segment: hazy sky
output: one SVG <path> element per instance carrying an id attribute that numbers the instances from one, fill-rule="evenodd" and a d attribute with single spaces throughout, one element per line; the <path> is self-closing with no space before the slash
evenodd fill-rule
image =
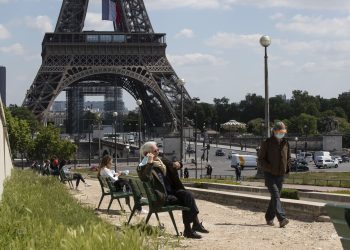
<path id="1" fill-rule="evenodd" d="M 144 0 L 155 32 L 167 33 L 167 55 L 178 75 L 186 80 L 186 86 L 191 96 L 200 97 L 202 101 L 212 102 L 213 98 L 227 96 L 231 101 L 238 102 L 248 93 L 264 94 L 263 49 L 258 42 L 262 34 L 270 35 L 272 43 L 268 49 L 269 59 L 270 95 L 285 94 L 290 98 L 293 89 L 307 90 L 310 94 L 328 97 L 337 97 L 339 93 L 350 90 L 349 78 L 350 58 L 350 1 L 345 0 L 184 0 Z M 30 87 L 41 64 L 41 44 L 44 33 L 54 31 L 62 0 L 0 0 L 0 65 L 7 66 L 7 103 L 22 103 L 26 90 Z M 90 0 L 85 26 L 84 30 L 112 30 L 111 22 L 101 20 L 101 0 Z M 127 107 L 135 106 L 134 101 L 127 98 Z"/>

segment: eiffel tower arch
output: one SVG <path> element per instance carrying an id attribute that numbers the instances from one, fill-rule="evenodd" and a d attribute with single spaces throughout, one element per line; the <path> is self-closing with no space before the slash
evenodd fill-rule
<path id="1" fill-rule="evenodd" d="M 27 92 L 23 105 L 28 107 L 40 120 L 44 121 L 47 113 L 57 96 L 63 91 L 67 92 L 68 102 L 73 102 L 68 107 L 68 121 L 72 122 L 79 117 L 83 107 L 81 101 L 84 93 L 100 93 L 113 86 L 124 89 L 136 99 L 142 99 L 141 109 L 145 122 L 157 126 L 162 126 L 180 118 L 180 108 L 181 88 L 178 84 L 179 78 L 167 59 L 166 54 L 166 35 L 162 33 L 154 33 L 143 0 L 116 0 L 121 16 L 118 22 L 114 22 L 115 31 L 83 31 L 84 23 L 89 0 L 63 0 L 61 9 L 54 33 L 45 33 L 42 45 L 42 64 L 30 88 Z M 189 95 L 184 88 L 185 100 L 191 100 Z M 76 127 L 70 130 L 76 132 Z"/>

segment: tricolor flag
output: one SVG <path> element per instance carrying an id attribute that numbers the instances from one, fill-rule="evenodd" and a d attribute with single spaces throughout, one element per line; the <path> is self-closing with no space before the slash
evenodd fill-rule
<path id="1" fill-rule="evenodd" d="M 116 1 L 114 0 L 102 0 L 102 20 L 108 20 L 116 22 L 117 18 L 117 14 Z"/>

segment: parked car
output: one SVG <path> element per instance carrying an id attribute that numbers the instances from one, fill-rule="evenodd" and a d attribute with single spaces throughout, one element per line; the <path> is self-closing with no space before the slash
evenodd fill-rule
<path id="1" fill-rule="evenodd" d="M 187 146 L 186 153 L 195 153 L 195 151 L 192 147 L 188 147 Z"/>
<path id="2" fill-rule="evenodd" d="M 304 160 L 294 160 L 292 163 L 290 171 L 293 172 L 302 172 L 309 171 L 309 167 L 306 165 L 308 165 L 306 161 Z"/>
<path id="3" fill-rule="evenodd" d="M 334 167 L 337 168 L 339 164 L 338 160 L 337 159 L 331 160 L 333 159 L 330 159 L 321 158 L 316 161 L 316 167 L 319 168 L 323 167 L 324 168 L 330 168 Z"/>
<path id="4" fill-rule="evenodd" d="M 312 162 L 313 162 L 313 157 L 312 153 L 306 152 L 301 152 L 301 153 L 297 155 L 297 159 L 300 160 L 305 160 L 307 163 Z"/>
<path id="5" fill-rule="evenodd" d="M 342 155 L 341 158 L 342 158 L 342 162 L 350 162 L 350 160 L 349 156 L 345 155 Z"/>
<path id="6" fill-rule="evenodd" d="M 158 142 L 157 145 L 157 147 L 163 147 L 162 143 L 160 142 Z"/>
<path id="7" fill-rule="evenodd" d="M 233 151 L 232 150 L 231 159 L 231 167 L 233 168 L 238 165 L 240 166 L 242 170 L 247 167 L 250 167 L 257 168 L 257 156 L 253 155 L 241 155 Z"/>
<path id="8" fill-rule="evenodd" d="M 225 151 L 224 153 L 223 149 L 217 149 L 215 153 L 216 156 L 225 156 Z"/>
<path id="9" fill-rule="evenodd" d="M 332 156 L 332 159 L 337 159 L 339 163 L 342 163 L 343 160 L 342 159 L 340 156 Z"/>

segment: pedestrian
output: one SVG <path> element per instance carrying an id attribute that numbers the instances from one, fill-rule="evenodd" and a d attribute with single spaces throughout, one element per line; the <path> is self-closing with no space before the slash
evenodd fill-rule
<path id="1" fill-rule="evenodd" d="M 207 168 L 207 176 L 211 179 L 212 172 L 212 168 L 210 164 L 208 164 L 206 168 Z"/>
<path id="2" fill-rule="evenodd" d="M 70 170 L 71 168 L 66 165 L 66 161 L 65 160 L 61 160 L 59 167 L 59 171 L 63 171 L 66 176 L 72 178 L 70 179 L 76 180 L 76 185 L 75 189 L 78 190 L 78 188 L 80 181 L 82 181 L 86 187 L 92 186 L 91 185 L 87 183 L 80 173 L 71 173 Z"/>
<path id="3" fill-rule="evenodd" d="M 189 178 L 189 172 L 187 167 L 185 167 L 184 172 L 184 178 Z"/>
<path id="4" fill-rule="evenodd" d="M 280 196 L 284 179 L 284 174 L 289 173 L 291 162 L 291 156 L 289 143 L 284 137 L 287 132 L 285 124 L 280 121 L 275 123 L 273 128 L 271 137 L 262 142 L 258 155 L 258 162 L 263 168 L 265 180 L 265 185 L 270 192 L 271 198 L 265 217 L 267 225 L 274 226 L 274 218 L 277 217 L 280 227 L 286 226 L 289 222 L 285 215 L 285 211 L 280 200 Z"/>

